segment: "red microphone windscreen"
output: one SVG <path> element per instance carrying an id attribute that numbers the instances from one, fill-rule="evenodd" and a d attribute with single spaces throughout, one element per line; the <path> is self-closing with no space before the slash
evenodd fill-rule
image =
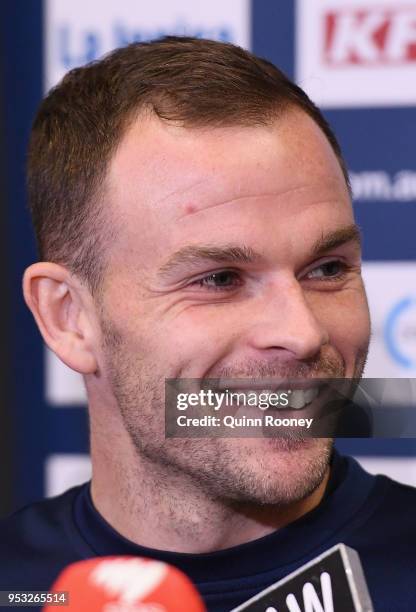
<path id="1" fill-rule="evenodd" d="M 58 576 L 50 591 L 68 591 L 70 603 L 62 608 L 67 612 L 205 612 L 206 608 L 197 590 L 185 574 L 176 568 L 163 562 L 137 557 L 113 557 L 90 558 L 70 565 Z M 44 612 L 57 612 L 57 604 L 44 606 Z"/>

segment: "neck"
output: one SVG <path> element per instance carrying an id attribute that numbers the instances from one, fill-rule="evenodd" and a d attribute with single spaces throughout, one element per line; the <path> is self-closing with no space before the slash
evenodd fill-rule
<path id="1" fill-rule="evenodd" d="M 316 507 L 322 499 L 329 477 L 329 468 L 319 486 L 306 498 L 285 506 L 244 504 L 211 496 L 187 475 L 153 463 L 138 455 L 125 431 L 121 429 L 116 433 L 112 428 L 111 447 L 95 432 L 91 439 L 91 452 L 93 471 L 91 494 L 95 507 L 107 522 L 120 534 L 136 544 L 150 548 L 186 553 L 207 553 L 239 545 L 264 536 L 292 522 Z"/>

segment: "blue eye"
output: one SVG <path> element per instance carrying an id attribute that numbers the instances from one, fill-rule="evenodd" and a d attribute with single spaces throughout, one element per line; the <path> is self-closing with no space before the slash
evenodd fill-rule
<path id="1" fill-rule="evenodd" d="M 333 280 L 337 280 L 345 275 L 347 271 L 348 267 L 345 263 L 339 260 L 333 260 L 324 263 L 310 271 L 307 275 L 309 278 L 322 279 Z"/>
<path id="2" fill-rule="evenodd" d="M 241 280 L 239 274 L 235 272 L 231 271 L 219 271 L 197 280 L 190 284 L 193 285 L 197 285 L 201 287 L 216 291 L 223 290 L 230 290 L 234 289 L 241 284 Z"/>

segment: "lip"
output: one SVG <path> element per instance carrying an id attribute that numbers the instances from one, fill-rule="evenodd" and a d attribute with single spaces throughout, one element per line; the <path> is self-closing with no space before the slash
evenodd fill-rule
<path id="1" fill-rule="evenodd" d="M 230 391 L 235 392 L 239 391 L 243 392 L 250 391 L 265 391 L 265 390 L 273 392 L 281 390 L 305 390 L 312 389 L 323 386 L 324 382 L 329 379 L 303 379 L 305 380 L 288 379 L 276 381 L 276 379 L 267 379 L 247 381 L 245 383 L 243 379 L 230 379 L 229 383 L 226 382 L 227 379 L 220 379 L 219 383 L 216 387 L 216 390 L 221 392 Z"/>

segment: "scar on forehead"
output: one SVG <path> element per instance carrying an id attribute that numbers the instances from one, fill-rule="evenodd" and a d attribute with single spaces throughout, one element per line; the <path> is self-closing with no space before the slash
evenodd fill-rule
<path id="1" fill-rule="evenodd" d="M 191 214 L 197 211 L 197 208 L 195 204 L 191 203 L 186 203 L 183 208 L 185 214 Z"/>

